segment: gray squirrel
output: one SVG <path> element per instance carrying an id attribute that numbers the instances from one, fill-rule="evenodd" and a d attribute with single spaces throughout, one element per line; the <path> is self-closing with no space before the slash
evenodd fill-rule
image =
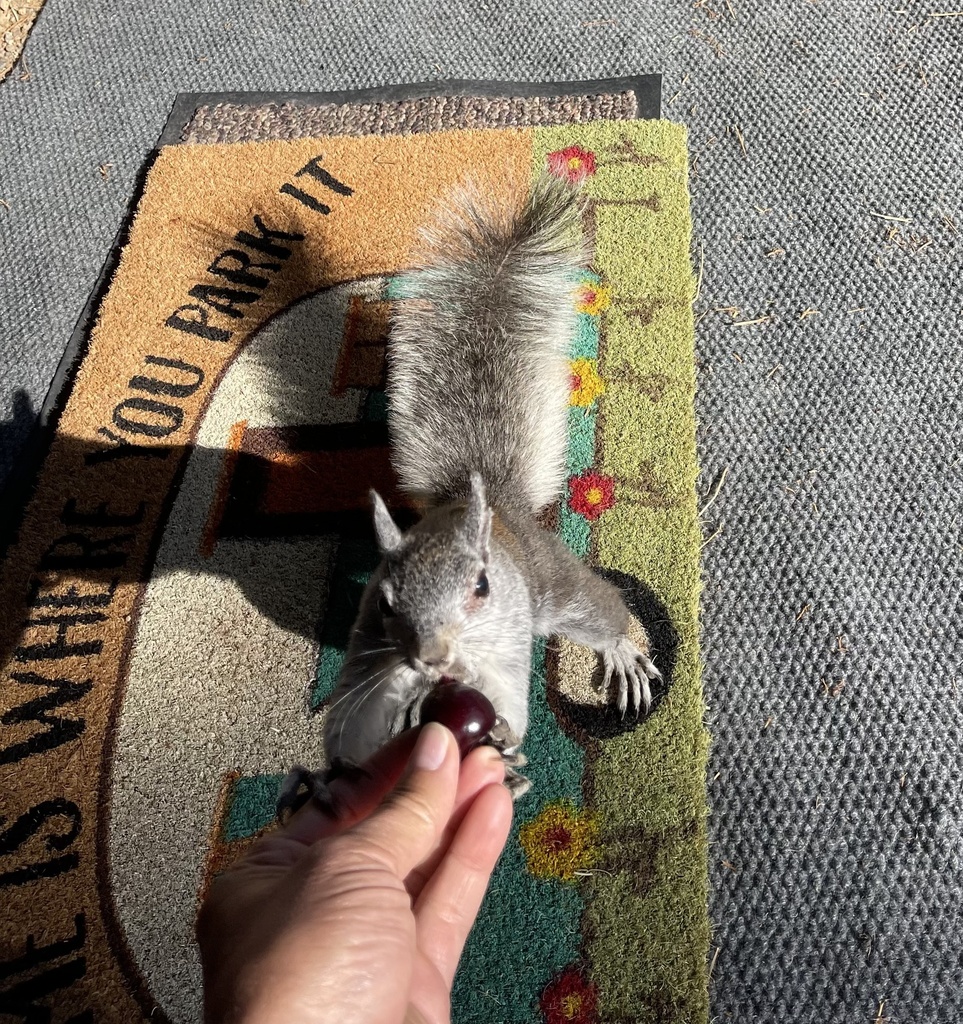
<path id="1" fill-rule="evenodd" d="M 527 728 L 532 639 L 560 634 L 601 653 L 606 691 L 613 688 L 619 711 L 649 709 L 651 681 L 661 675 L 646 653 L 629 638 L 630 615 L 618 590 L 595 574 L 535 518 L 565 489 L 568 435 L 569 349 L 577 323 L 574 290 L 580 268 L 589 261 L 582 230 L 583 199 L 569 182 L 546 174 L 537 181 L 521 209 L 496 209 L 467 188 L 454 196 L 423 235 L 424 249 L 419 265 L 401 279 L 389 337 L 387 385 L 392 462 L 401 486 L 424 515 L 407 533 L 398 528 L 381 497 L 372 490 L 374 528 L 382 560 L 366 587 L 323 728 L 328 773 L 291 772 L 282 801 L 304 784 L 316 797 L 334 774 L 358 766 L 394 735 L 419 722 L 420 703 L 442 676 L 475 686 L 488 697 L 499 718 L 491 740 L 504 753 L 507 783 L 517 797 L 530 785 L 516 770 L 526 762 L 518 750 Z"/>

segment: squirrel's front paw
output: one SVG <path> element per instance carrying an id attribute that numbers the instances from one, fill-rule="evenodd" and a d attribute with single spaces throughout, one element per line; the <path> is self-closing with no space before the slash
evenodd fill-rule
<path id="1" fill-rule="evenodd" d="M 390 720 L 388 735 L 386 739 L 392 738 L 404 732 L 421 724 L 421 709 L 426 693 L 419 693 L 413 701 L 399 702 Z"/>
<path id="2" fill-rule="evenodd" d="M 362 767 L 345 759 L 335 758 L 331 766 L 324 770 L 315 772 L 296 764 L 287 774 L 282 782 L 276 804 L 276 816 L 278 821 L 284 823 L 308 801 L 314 801 L 329 813 L 334 814 L 335 808 L 329 784 L 336 778 L 344 776 L 355 777 L 359 775 L 368 776 L 368 772 Z"/>
<path id="3" fill-rule="evenodd" d="M 531 782 L 515 769 L 527 765 L 527 758 L 520 751 L 521 740 L 514 732 L 502 716 L 498 716 L 495 725 L 486 738 L 486 742 L 500 752 L 505 768 L 505 778 L 504 783 L 515 801 L 531 789 Z"/>
<path id="4" fill-rule="evenodd" d="M 604 672 L 602 687 L 608 693 L 614 675 L 618 685 L 617 706 L 623 718 L 631 705 L 637 717 L 640 711 L 648 712 L 652 699 L 649 681 L 663 678 L 652 661 L 636 644 L 626 637 L 621 637 L 613 647 L 602 652 Z"/>

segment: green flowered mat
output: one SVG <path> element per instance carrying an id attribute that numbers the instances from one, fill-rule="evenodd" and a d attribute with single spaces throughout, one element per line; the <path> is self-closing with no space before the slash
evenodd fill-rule
<path id="1" fill-rule="evenodd" d="M 571 351 L 569 486 L 551 521 L 571 548 L 615 582 L 648 633 L 669 686 L 646 721 L 623 721 L 594 692 L 595 655 L 556 639 L 537 646 L 533 660 L 531 728 L 525 743 L 533 789 L 516 806 L 516 821 L 455 983 L 454 1024 L 706 1023 L 707 1015 L 705 733 L 697 641 L 699 535 L 695 499 L 693 322 L 685 132 L 672 123 L 615 121 L 574 126 L 168 147 L 151 168 L 125 250 L 102 304 L 17 538 L 2 569 L 4 684 L 0 691 L 0 753 L 19 781 L 0 793 L 0 815 L 20 839 L 3 864 L 2 958 L 15 963 L 27 949 L 59 941 L 77 971 L 51 978 L 43 1003 L 108 1021 L 200 1019 L 200 971 L 192 934 L 198 902 L 214 874 L 270 824 L 278 780 L 291 764 L 320 758 L 321 721 L 374 552 L 367 536 L 367 487 L 391 485 L 384 394 L 385 335 L 394 279 L 408 267 L 415 235 L 439 197 L 469 176 L 487 193 L 512 201 L 543 167 L 583 183 L 597 259 L 573 288 L 580 326 Z"/>

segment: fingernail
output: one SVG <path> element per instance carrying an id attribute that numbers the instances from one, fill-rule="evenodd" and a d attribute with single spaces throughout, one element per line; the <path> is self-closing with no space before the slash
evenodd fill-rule
<path id="1" fill-rule="evenodd" d="M 422 729 L 413 753 L 413 764 L 416 768 L 429 771 L 437 770 L 445 759 L 449 743 L 448 731 L 442 726 L 436 723 L 428 723 Z"/>

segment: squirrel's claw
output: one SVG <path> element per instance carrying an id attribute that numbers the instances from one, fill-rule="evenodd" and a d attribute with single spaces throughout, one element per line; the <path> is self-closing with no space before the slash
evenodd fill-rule
<path id="1" fill-rule="evenodd" d="M 427 695 L 427 691 L 418 694 L 414 700 L 407 704 L 399 704 L 391 721 L 389 729 L 389 737 L 394 737 L 411 728 L 416 727 L 421 724 L 421 708 Z"/>
<path id="2" fill-rule="evenodd" d="M 512 796 L 513 800 L 517 800 L 531 789 L 531 781 L 515 770 L 527 764 L 527 758 L 520 751 L 521 740 L 513 731 L 502 716 L 498 716 L 495 725 L 486 738 L 486 742 L 500 752 L 505 768 L 505 784 Z"/>
<path id="3" fill-rule="evenodd" d="M 530 780 L 510 767 L 506 767 L 505 778 L 504 784 L 511 794 L 513 801 L 517 800 L 526 794 L 531 788 L 532 784 Z"/>
<path id="4" fill-rule="evenodd" d="M 618 680 L 617 706 L 621 716 L 624 720 L 630 704 L 637 718 L 640 712 L 647 713 L 652 704 L 652 698 L 649 680 L 662 678 L 661 674 L 650 658 L 646 655 L 628 638 L 623 637 L 610 649 L 602 652 L 604 670 L 603 689 L 608 692 L 614 675 Z"/>
<path id="5" fill-rule="evenodd" d="M 519 746 L 521 742 L 520 738 L 515 734 L 503 716 L 498 715 L 494 725 L 485 740 L 503 754 Z"/>

